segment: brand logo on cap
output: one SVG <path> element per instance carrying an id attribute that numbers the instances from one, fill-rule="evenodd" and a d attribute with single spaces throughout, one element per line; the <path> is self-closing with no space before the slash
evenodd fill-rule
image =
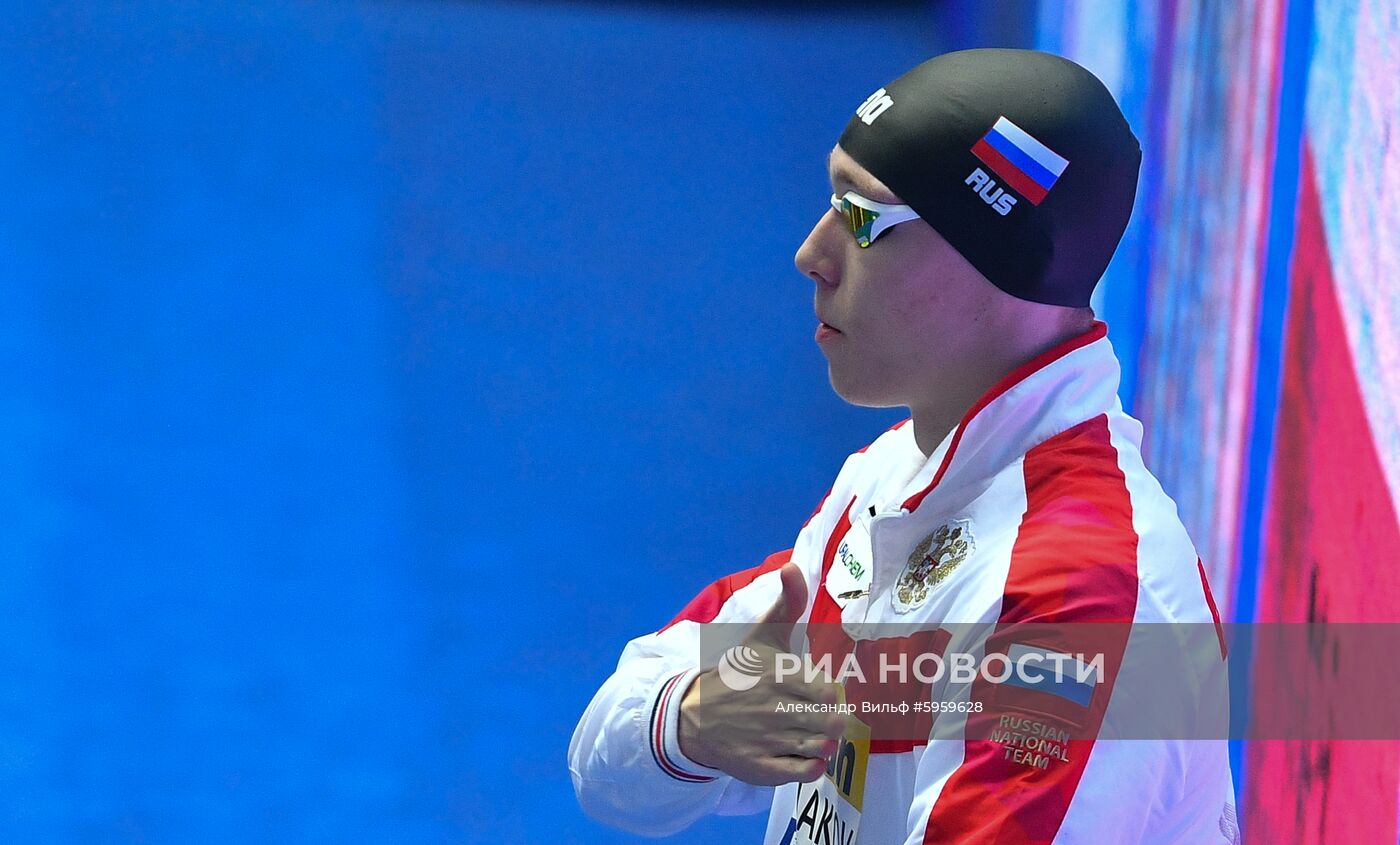
<path id="1" fill-rule="evenodd" d="M 867 125 L 871 125 L 883 113 L 894 104 L 892 98 L 886 93 L 886 89 L 882 87 L 869 96 L 856 111 L 856 115 Z"/>
<path id="2" fill-rule="evenodd" d="M 1000 116 L 994 126 L 971 147 L 971 152 L 1010 187 L 1034 205 L 1040 204 L 1065 170 L 1069 161 L 1053 151 L 1004 116 Z M 969 175 L 968 184 L 974 178 Z"/>

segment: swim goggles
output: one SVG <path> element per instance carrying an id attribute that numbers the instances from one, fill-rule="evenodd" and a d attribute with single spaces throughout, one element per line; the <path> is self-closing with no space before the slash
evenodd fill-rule
<path id="1" fill-rule="evenodd" d="M 833 193 L 830 202 L 834 210 L 841 214 L 860 248 L 868 248 L 880 234 L 894 225 L 918 218 L 918 214 L 909 205 L 880 203 L 866 198 L 853 191 L 849 191 L 840 197 Z"/>

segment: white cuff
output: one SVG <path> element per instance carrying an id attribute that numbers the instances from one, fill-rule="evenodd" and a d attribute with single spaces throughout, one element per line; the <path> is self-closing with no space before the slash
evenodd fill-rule
<path id="1" fill-rule="evenodd" d="M 675 779 L 693 783 L 701 783 L 713 781 L 724 772 L 697 764 L 684 755 L 679 747 L 678 732 L 681 703 L 690 685 L 700 673 L 701 669 L 691 669 L 663 680 L 654 698 L 649 723 L 649 742 L 654 759 L 662 770 Z"/>

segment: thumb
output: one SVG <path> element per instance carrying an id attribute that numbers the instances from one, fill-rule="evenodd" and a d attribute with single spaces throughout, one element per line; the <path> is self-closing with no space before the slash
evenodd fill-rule
<path id="1" fill-rule="evenodd" d="M 793 627 L 806 609 L 807 589 L 805 578 L 797 566 L 789 561 L 780 570 L 781 593 L 776 601 L 758 620 L 750 639 L 760 640 L 783 651 L 788 650 Z"/>

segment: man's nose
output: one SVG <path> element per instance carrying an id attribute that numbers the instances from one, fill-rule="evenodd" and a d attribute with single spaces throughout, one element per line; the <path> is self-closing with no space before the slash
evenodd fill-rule
<path id="1" fill-rule="evenodd" d="M 821 216 L 797 251 L 794 262 L 800 272 L 820 285 L 835 286 L 838 282 L 839 253 L 837 243 L 832 236 L 839 232 L 834 232 L 837 214 L 833 209 Z"/>

